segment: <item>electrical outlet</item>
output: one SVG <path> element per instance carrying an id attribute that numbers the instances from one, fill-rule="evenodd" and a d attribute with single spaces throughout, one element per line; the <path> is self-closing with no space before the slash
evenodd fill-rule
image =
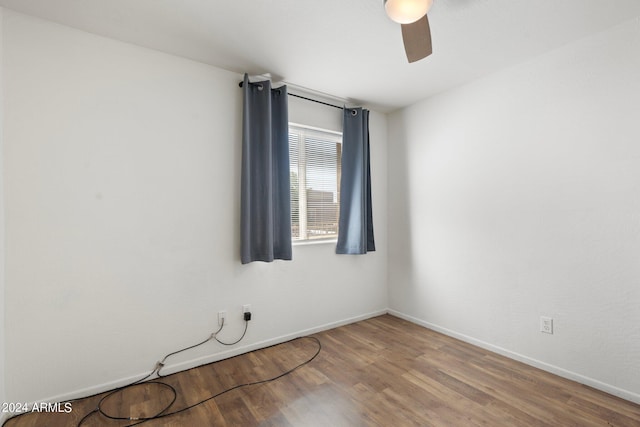
<path id="1" fill-rule="evenodd" d="M 251 306 L 250 304 L 246 304 L 242 306 L 242 312 L 243 314 L 249 312 L 251 312 Z"/>
<path id="2" fill-rule="evenodd" d="M 218 314 L 218 325 L 221 326 L 223 325 L 223 323 L 226 319 L 226 311 L 219 311 Z"/>
<path id="3" fill-rule="evenodd" d="M 549 317 L 541 316 L 540 319 L 540 331 L 544 333 L 553 334 L 553 319 Z"/>

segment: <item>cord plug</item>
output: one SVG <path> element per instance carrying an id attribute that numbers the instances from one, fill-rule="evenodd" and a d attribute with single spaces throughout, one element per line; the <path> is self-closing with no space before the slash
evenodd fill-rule
<path id="1" fill-rule="evenodd" d="M 252 317 L 252 315 L 250 311 L 246 311 L 248 312 L 244 312 L 244 320 L 246 321 L 250 321 Z"/>

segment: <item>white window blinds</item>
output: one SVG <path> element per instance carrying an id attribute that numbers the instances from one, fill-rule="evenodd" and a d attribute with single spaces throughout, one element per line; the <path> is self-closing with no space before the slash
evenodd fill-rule
<path id="1" fill-rule="evenodd" d="M 291 186 L 292 232 L 292 240 L 336 239 L 338 230 L 339 194 L 341 167 L 341 145 L 342 137 L 340 133 L 290 124 L 289 129 L 290 176 Z"/>

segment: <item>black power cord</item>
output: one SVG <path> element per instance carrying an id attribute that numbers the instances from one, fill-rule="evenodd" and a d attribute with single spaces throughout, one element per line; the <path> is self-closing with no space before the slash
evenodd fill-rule
<path id="1" fill-rule="evenodd" d="M 221 332 L 224 327 L 224 320 L 223 318 L 219 329 L 211 334 L 208 338 L 203 341 L 168 354 L 164 356 L 162 360 L 157 362 L 153 370 L 145 376 L 135 381 L 117 388 L 113 390 L 100 400 L 100 404 L 107 397 L 126 388 L 138 385 L 144 382 L 150 378 L 155 374 L 157 374 L 158 378 L 162 378 L 163 376 L 160 372 L 165 365 L 165 361 L 170 357 L 185 351 L 195 348 L 204 344 L 213 339 L 224 345 L 233 345 L 238 343 L 245 337 L 248 327 L 248 321 L 251 320 L 251 314 L 249 313 L 244 313 L 245 327 L 242 336 L 236 341 L 232 343 L 225 343 L 217 339 L 217 334 Z M 61 402 L 62 403 L 70 403 L 96 396 L 103 393 L 97 393 L 92 395 L 86 396 L 80 398 L 72 399 Z M 99 411 L 99 406 L 97 408 L 83 417 L 78 424 L 78 427 L 82 425 L 87 418 Z M 22 413 L 14 416 L 4 421 L 2 425 L 3 427 L 9 419 L 20 417 L 26 415 L 26 413 Z M 171 386 L 157 381 L 152 382 L 160 384 L 173 388 Z M 174 402 L 177 395 L 174 389 Z M 173 403 L 171 401 L 170 407 Z M 250 316 L 247 318 L 247 314 Z"/>
<path id="2" fill-rule="evenodd" d="M 177 390 L 172 386 L 160 381 L 148 381 L 143 384 L 157 384 L 169 389 L 173 395 L 171 402 L 156 414 L 148 417 L 121 417 L 109 414 L 101 408 L 105 400 L 112 396 L 117 392 L 128 387 L 132 387 L 143 383 L 134 384 L 117 389 L 108 394 L 101 399 L 96 409 L 84 416 L 78 424 L 79 427 L 91 416 L 99 413 L 108 419 L 124 421 L 136 421 L 135 423 L 126 425 L 126 427 L 132 427 L 148 421 L 164 418 L 184 412 L 189 410 L 234 390 L 247 387 L 272 382 L 290 374 L 301 367 L 309 363 L 315 359 L 321 351 L 322 347 L 321 342 L 315 337 L 299 337 L 282 343 L 267 347 L 269 348 L 305 339 L 314 341 L 317 345 L 317 349 L 313 355 L 308 359 L 289 369 L 273 377 L 261 380 L 239 384 L 224 390 L 203 400 L 171 412 L 166 412 L 173 404 L 177 397 Z M 265 349 L 258 349 L 244 354 L 248 354 Z"/>
<path id="3" fill-rule="evenodd" d="M 155 368 L 147 375 L 138 380 L 113 390 L 101 398 L 96 408 L 88 413 L 78 422 L 77 427 L 81 427 L 90 417 L 99 414 L 109 419 L 124 421 L 137 421 L 125 427 L 130 427 L 138 425 L 148 421 L 167 417 L 187 411 L 234 390 L 246 387 L 272 382 L 292 373 L 296 370 L 314 360 L 320 354 L 322 347 L 321 342 L 315 337 L 300 337 L 281 343 L 244 353 L 248 354 L 296 341 L 305 339 L 314 341 L 317 345 L 317 351 L 308 359 L 280 374 L 270 378 L 236 385 L 195 403 L 171 412 L 167 412 L 173 405 L 177 399 L 178 393 L 174 387 L 164 382 L 156 380 L 146 381 L 156 373 L 159 379 L 164 377 L 160 372 L 167 358 L 202 345 L 214 339 L 221 344 L 229 346 L 237 344 L 245 337 L 248 327 L 248 323 L 251 319 L 251 312 L 244 314 L 245 326 L 244 331 L 239 339 L 231 343 L 227 343 L 218 339 L 217 335 L 224 328 L 224 318 L 219 329 L 203 341 L 168 354 L 160 361 L 156 363 Z M 117 392 L 144 384 L 154 384 L 167 389 L 171 392 L 172 398 L 168 405 L 152 416 L 146 417 L 120 417 L 109 414 L 102 409 L 103 403 Z M 93 395 L 69 400 L 61 403 L 74 402 L 101 394 L 101 392 Z M 26 414 L 20 414 L 13 419 Z"/>
<path id="4" fill-rule="evenodd" d="M 127 385 L 112 391 L 100 399 L 97 407 L 83 417 L 77 425 L 79 427 L 88 419 L 92 416 L 99 413 L 111 419 L 124 419 L 122 418 L 115 418 L 105 413 L 101 408 L 103 402 L 116 393 L 123 390 L 132 388 L 132 387 L 150 384 L 157 384 L 170 390 L 172 395 L 171 402 L 154 415 L 152 417 L 157 417 L 170 408 L 177 399 L 177 390 L 172 386 L 160 381 L 149 381 L 145 382 L 140 382 Z M 140 419 L 133 417 L 127 417 L 126 420 L 135 420 Z"/>
<path id="5" fill-rule="evenodd" d="M 224 345 L 233 345 L 238 343 L 245 337 L 248 327 L 248 321 L 245 319 L 245 327 L 242 335 L 238 340 L 233 343 L 227 344 L 217 339 L 217 334 L 221 332 L 224 327 L 224 317 L 219 328 L 219 329 L 211 334 L 208 338 L 198 343 L 170 353 L 164 356 L 162 360 L 157 362 L 153 371 L 141 379 L 117 388 L 103 396 L 95 409 L 84 416 L 76 426 L 79 427 L 91 416 L 99 412 L 107 418 L 116 419 L 122 418 L 114 418 L 103 412 L 101 408 L 102 403 L 108 398 L 118 392 L 131 387 L 142 384 L 158 384 L 167 387 L 172 391 L 173 399 L 162 411 L 155 415 L 157 417 L 172 406 L 177 397 L 177 392 L 172 386 L 160 381 L 152 381 L 144 382 L 154 374 L 161 378 L 165 377 L 160 372 L 165 365 L 167 359 L 175 355 L 200 346 L 214 339 Z M 133 418 L 128 417 L 127 420 L 132 420 Z M 76 401 L 81 399 L 73 399 Z"/>

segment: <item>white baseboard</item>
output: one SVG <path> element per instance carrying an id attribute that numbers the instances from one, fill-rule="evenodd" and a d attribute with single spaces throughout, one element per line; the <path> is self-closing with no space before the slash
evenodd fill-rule
<path id="1" fill-rule="evenodd" d="M 394 310 L 389 309 L 388 313 L 392 315 L 443 334 L 477 346 L 490 351 L 551 373 L 577 382 L 632 402 L 640 404 L 640 394 L 635 393 L 600 381 L 532 358 L 474 338 L 414 317 Z"/>
<path id="2" fill-rule="evenodd" d="M 385 309 L 380 310 L 325 324 L 315 327 L 246 345 L 237 347 L 226 351 L 219 352 L 206 356 L 174 364 L 168 364 L 163 369 L 163 375 L 167 375 L 186 370 L 239 355 L 245 353 L 278 344 L 303 336 L 309 335 L 385 314 L 389 311 Z M 78 390 L 50 397 L 39 401 L 49 403 L 70 401 L 97 394 L 124 386 L 138 380 L 149 373 L 145 372 L 128 377 Z M 29 402 L 30 408 L 34 402 Z"/>

